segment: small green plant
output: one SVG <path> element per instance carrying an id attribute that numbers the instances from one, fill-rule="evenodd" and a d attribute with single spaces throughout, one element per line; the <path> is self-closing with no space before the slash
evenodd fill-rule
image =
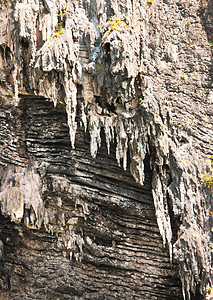
<path id="1" fill-rule="evenodd" d="M 68 15 L 65 13 L 60 13 L 56 16 L 64 18 L 65 17 Z"/>
<path id="2" fill-rule="evenodd" d="M 191 24 L 190 20 L 185 21 L 185 24 L 191 25 Z"/>
<path id="3" fill-rule="evenodd" d="M 213 41 L 211 40 L 209 40 L 209 42 L 212 48 L 213 48 Z"/>
<path id="4" fill-rule="evenodd" d="M 213 155 L 211 155 L 211 164 L 212 168 L 210 170 L 210 172 L 209 172 L 202 177 L 202 180 L 206 181 L 204 182 L 209 186 L 207 187 L 213 188 Z"/>
<path id="5" fill-rule="evenodd" d="M 59 24 L 57 25 L 55 30 L 56 30 L 53 36 L 53 38 L 57 38 L 61 36 L 63 32 L 67 31 L 61 26 L 63 25 Z"/>
<path id="6" fill-rule="evenodd" d="M 207 38 L 209 38 L 208 41 L 210 43 L 212 50 L 213 48 L 213 33 L 210 33 L 209 37 Z"/>
<path id="7" fill-rule="evenodd" d="M 90 125 L 90 130 L 92 131 L 96 130 L 95 129 L 94 125 Z"/>
<path id="8" fill-rule="evenodd" d="M 128 25 L 123 21 L 122 21 L 121 17 L 115 15 L 111 17 L 110 20 L 102 25 L 98 26 L 98 28 L 103 29 L 101 28 L 107 29 L 106 34 L 105 32 L 104 38 L 106 39 L 112 31 L 119 31 L 123 26 L 123 29 L 128 31 Z"/>
<path id="9" fill-rule="evenodd" d="M 66 5 L 59 14 L 58 12 L 57 18 L 58 16 L 58 23 L 55 28 L 55 34 L 54 32 L 53 38 L 57 38 L 61 36 L 64 31 L 65 33 L 65 23 L 67 16 L 67 11 L 66 13 L 67 7 Z"/>
<path id="10" fill-rule="evenodd" d="M 204 180 L 207 185 L 211 188 L 213 188 L 213 168 L 210 173 L 205 174 L 202 178 L 202 180 Z"/>
<path id="11" fill-rule="evenodd" d="M 213 251 L 213 242 L 210 242 L 210 247 L 212 253 Z"/>
<path id="12" fill-rule="evenodd" d="M 213 288 L 211 287 L 209 287 L 208 292 L 208 294 L 212 294 L 213 292 Z"/>

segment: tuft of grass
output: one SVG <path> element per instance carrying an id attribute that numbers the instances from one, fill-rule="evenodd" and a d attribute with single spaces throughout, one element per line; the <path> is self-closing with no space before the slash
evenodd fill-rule
<path id="1" fill-rule="evenodd" d="M 191 24 L 190 20 L 185 21 L 185 24 L 191 25 Z"/>
<path id="2" fill-rule="evenodd" d="M 212 168 L 210 170 L 210 172 L 209 172 L 202 177 L 202 180 L 204 180 L 206 184 L 207 184 L 209 188 L 213 188 L 213 155 L 211 155 L 210 161 L 211 159 L 211 164 Z"/>
<path id="3" fill-rule="evenodd" d="M 61 36 L 63 33 L 63 32 L 67 31 L 60 25 L 62 24 L 58 24 L 56 27 L 56 30 L 53 36 L 53 38 L 57 38 Z"/>
<path id="4" fill-rule="evenodd" d="M 213 188 L 213 169 L 211 169 L 211 171 L 203 176 L 202 179 L 203 181 L 204 179 L 205 183 L 209 186 L 207 187 Z"/>
<path id="5" fill-rule="evenodd" d="M 213 40 L 209 40 L 209 42 L 212 48 L 213 48 Z"/>
<path id="6" fill-rule="evenodd" d="M 104 36 L 105 39 L 109 36 L 112 31 L 119 31 L 123 26 L 123 29 L 128 31 L 128 25 L 123 21 L 122 21 L 121 17 L 115 15 L 111 17 L 110 20 L 102 25 L 98 26 L 98 28 L 102 28 L 107 29 L 107 30 Z"/>
<path id="7" fill-rule="evenodd" d="M 211 32 L 208 37 L 208 41 L 213 49 L 213 33 Z"/>

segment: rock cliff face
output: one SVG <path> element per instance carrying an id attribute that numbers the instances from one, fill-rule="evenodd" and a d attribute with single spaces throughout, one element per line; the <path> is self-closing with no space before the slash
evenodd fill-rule
<path id="1" fill-rule="evenodd" d="M 211 43 L 213 39 L 213 1 L 161 0 L 57 0 L 53 1 L 45 0 L 11 1 L 1 0 L 0 47 L 0 191 L 1 213 L 0 221 L 1 237 L 5 248 L 0 275 L 1 299 L 205 299 L 209 297 L 207 291 L 211 292 L 212 280 L 211 233 L 213 208 L 211 191 L 202 179 L 211 167 L 210 158 L 213 152 L 213 73 Z"/>

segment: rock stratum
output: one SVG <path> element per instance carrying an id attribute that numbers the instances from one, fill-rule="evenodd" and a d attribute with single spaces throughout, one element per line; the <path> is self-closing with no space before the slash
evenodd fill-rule
<path id="1" fill-rule="evenodd" d="M 213 150 L 213 71 L 212 57 L 213 29 L 213 3 L 209 0 L 177 0 L 171 1 L 153 0 L 24 0 L 20 1 L 0 0 L 0 201 L 1 205 L 0 226 L 1 239 L 0 250 L 0 299 L 210 299 L 212 291 L 212 194 L 211 190 L 202 178 L 211 168 L 211 157 Z"/>

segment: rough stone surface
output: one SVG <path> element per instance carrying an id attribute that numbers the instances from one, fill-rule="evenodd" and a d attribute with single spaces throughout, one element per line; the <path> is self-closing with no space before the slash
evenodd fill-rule
<path id="1" fill-rule="evenodd" d="M 38 295 L 44 299 L 173 299 L 208 298 L 207 292 L 212 283 L 211 231 L 212 223 L 212 193 L 201 179 L 210 167 L 210 157 L 213 151 L 213 73 L 211 44 L 207 40 L 213 40 L 213 1 L 171 1 L 120 0 L 115 1 L 105 0 L 90 1 L 48 0 L 11 1 L 1 0 L 0 47 L 0 152 L 1 184 L 0 190 L 2 239 L 6 247 L 5 264 L 2 268 L 1 288 L 4 299 L 38 299 Z"/>

